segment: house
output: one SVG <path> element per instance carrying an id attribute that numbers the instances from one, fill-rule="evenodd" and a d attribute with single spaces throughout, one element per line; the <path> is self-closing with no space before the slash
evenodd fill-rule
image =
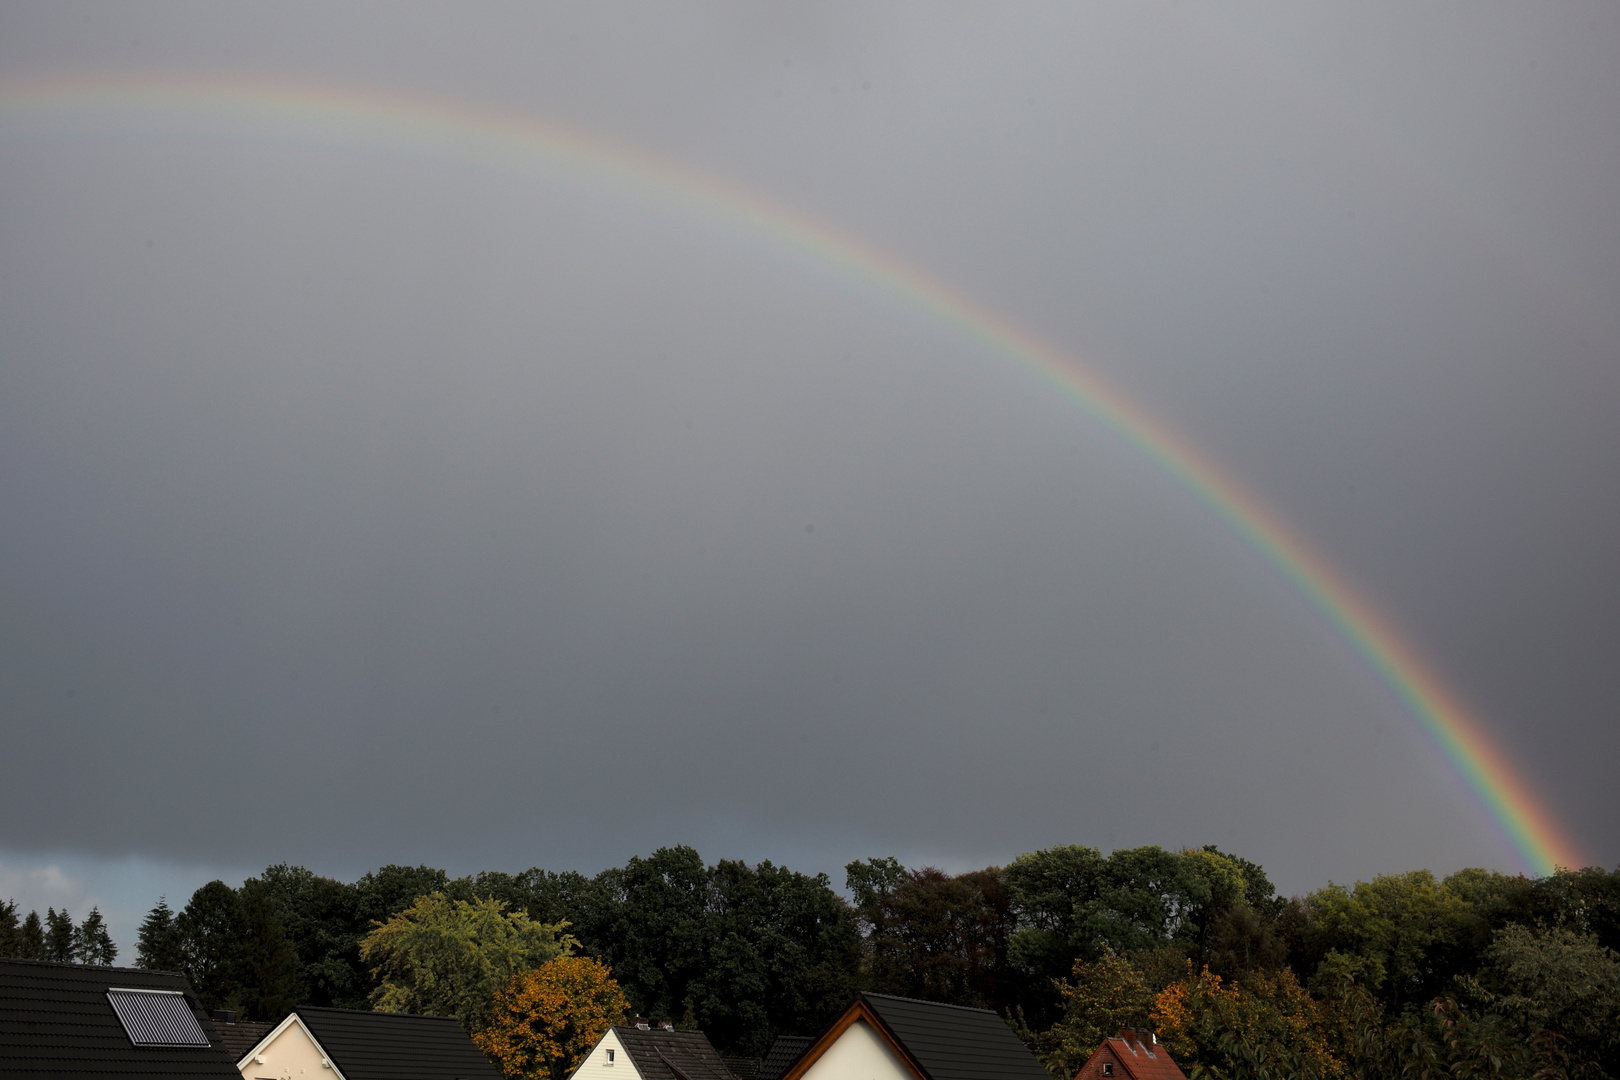
<path id="1" fill-rule="evenodd" d="M 230 1056 L 182 975 L 138 969 L 0 958 L 0 1073 L 9 1078 L 117 1077 L 240 1079 Z"/>
<path id="2" fill-rule="evenodd" d="M 1152 1032 L 1124 1027 L 1116 1037 L 1104 1040 L 1077 1074 L 1075 1080 L 1104 1080 L 1109 1077 L 1124 1080 L 1186 1080 L 1185 1075 Z"/>
<path id="3" fill-rule="evenodd" d="M 676 1030 L 668 1019 L 655 1025 L 638 1018 L 630 1024 L 610 1027 L 571 1074 L 570 1080 L 735 1080 L 733 1074 L 701 1031 Z"/>
<path id="4" fill-rule="evenodd" d="M 999 1015 L 992 1011 L 864 992 L 782 1073 L 782 1080 L 929 1080 L 1050 1080 L 1049 1074 Z"/>
<path id="5" fill-rule="evenodd" d="M 325 1008 L 301 1007 L 281 1022 L 238 1060 L 232 1080 L 273 1080 L 329 1076 L 336 1080 L 480 1080 L 499 1080 L 500 1076 L 454 1018 Z"/>

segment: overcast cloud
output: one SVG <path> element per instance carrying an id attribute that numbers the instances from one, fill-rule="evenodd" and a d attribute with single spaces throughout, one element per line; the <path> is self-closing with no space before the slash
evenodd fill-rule
<path id="1" fill-rule="evenodd" d="M 1271 568 L 1177 484 L 1045 383 L 955 329 L 837 269 L 684 207 L 470 161 L 242 133 L 60 135 L 0 126 L 0 892 L 32 905 L 103 903 L 123 941 L 151 901 L 284 859 L 347 878 L 383 863 L 595 870 L 663 844 L 829 872 L 868 854 L 967 869 L 1048 845 L 1217 844 L 1263 863 L 1289 891 L 1406 868 L 1520 867 L 1491 822 L 1390 693 Z M 921 267 L 1093 366 L 1243 480 L 1399 627 L 1480 717 L 1593 863 L 1620 863 L 1620 662 L 1620 318 L 1620 14 L 1609 6 L 1250 8 L 840 5 L 55 5 L 0 11 L 0 80 L 61 73 L 256 73 L 397 89 L 551 116 L 757 190 Z"/>

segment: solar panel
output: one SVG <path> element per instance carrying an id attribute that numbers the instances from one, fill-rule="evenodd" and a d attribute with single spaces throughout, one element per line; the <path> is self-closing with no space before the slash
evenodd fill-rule
<path id="1" fill-rule="evenodd" d="M 209 1041 L 182 993 L 178 991 L 109 988 L 107 997 L 131 1041 L 135 1046 L 209 1046 Z"/>

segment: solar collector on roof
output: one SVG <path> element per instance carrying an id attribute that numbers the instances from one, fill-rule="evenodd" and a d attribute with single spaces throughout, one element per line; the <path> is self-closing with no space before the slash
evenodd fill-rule
<path id="1" fill-rule="evenodd" d="M 169 972 L 0 958 L 0 1075 L 9 1080 L 48 1080 L 92 1076 L 114 1080 L 121 1077 L 241 1080 L 233 1061 L 220 1044 L 182 976 Z M 108 992 L 159 990 L 166 1002 L 180 1004 L 207 1039 L 198 1043 L 139 1043 L 120 1017 Z"/>
<path id="2" fill-rule="evenodd" d="M 209 1046 L 210 1042 L 181 991 L 128 988 L 108 988 L 106 996 L 132 1043 L 137 1046 Z"/>

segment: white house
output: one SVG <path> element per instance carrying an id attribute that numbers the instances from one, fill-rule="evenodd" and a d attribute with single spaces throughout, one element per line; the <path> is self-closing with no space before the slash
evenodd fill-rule
<path id="1" fill-rule="evenodd" d="M 704 1035 L 698 1031 L 675 1030 L 667 1021 L 654 1025 L 641 1019 L 631 1024 L 611 1027 L 598 1041 L 571 1075 L 570 1080 L 736 1080 Z"/>
<path id="2" fill-rule="evenodd" d="M 994 1011 L 863 992 L 842 1015 L 824 1030 L 783 1074 L 781 1080 L 1051 1080 L 1048 1072 Z"/>
<path id="3" fill-rule="evenodd" d="M 304 1007 L 289 1015 L 236 1063 L 242 1080 L 400 1080 L 500 1080 L 500 1076 L 454 1018 L 392 1013 Z"/>

